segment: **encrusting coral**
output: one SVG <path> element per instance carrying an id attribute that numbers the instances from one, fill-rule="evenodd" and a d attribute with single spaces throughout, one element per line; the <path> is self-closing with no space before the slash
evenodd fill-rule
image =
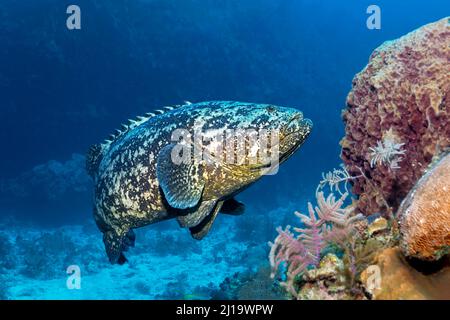
<path id="1" fill-rule="evenodd" d="M 397 213 L 400 220 L 401 242 L 401 246 L 403 253 L 407 256 L 417 258 L 424 260 L 437 260 L 450 251 L 450 153 L 436 162 L 417 183 L 402 203 Z"/>
<path id="2" fill-rule="evenodd" d="M 450 22 L 448 17 L 423 27 L 399 39 L 387 42 L 374 51 L 366 68 L 354 77 L 352 90 L 347 99 L 347 108 L 343 113 L 346 134 L 341 142 L 342 150 L 341 157 L 350 175 L 360 177 L 350 181 L 353 185 L 352 193 L 359 196 L 357 205 L 360 212 L 367 215 L 379 212 L 386 215 L 396 211 L 402 200 L 421 176 L 433 157 L 450 145 Z"/>
<path id="3" fill-rule="evenodd" d="M 377 253 L 372 265 L 361 274 L 361 281 L 363 286 L 370 296 L 371 299 L 378 300 L 401 300 L 450 299 L 450 263 L 440 269 L 430 274 L 425 274 L 412 267 L 406 260 L 398 247 L 394 247 L 383 250 Z"/>

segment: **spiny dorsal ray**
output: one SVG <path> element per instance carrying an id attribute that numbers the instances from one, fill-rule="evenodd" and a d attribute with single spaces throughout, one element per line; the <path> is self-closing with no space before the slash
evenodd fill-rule
<path id="1" fill-rule="evenodd" d="M 179 108 L 190 104 L 192 103 L 188 101 L 184 101 L 184 104 L 177 105 L 171 106 L 166 106 L 161 109 L 156 110 L 153 112 L 149 112 L 144 115 L 146 116 L 139 116 L 135 119 L 129 119 L 127 124 L 121 124 L 120 129 L 116 129 L 114 133 L 109 136 L 101 145 L 103 150 L 107 149 L 113 142 L 138 126 L 149 120 L 151 118 Z"/>

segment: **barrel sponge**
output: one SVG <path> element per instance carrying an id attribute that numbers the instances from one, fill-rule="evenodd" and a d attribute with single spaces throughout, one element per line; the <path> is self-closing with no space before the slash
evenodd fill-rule
<path id="1" fill-rule="evenodd" d="M 341 141 L 341 157 L 349 173 L 359 178 L 353 180 L 353 193 L 358 196 L 358 210 L 367 215 L 378 213 L 386 214 L 396 210 L 401 202 L 415 183 L 422 175 L 434 156 L 450 145 L 450 16 L 439 21 L 424 26 L 396 40 L 387 42 L 375 50 L 371 56 L 368 64 L 353 80 L 352 89 L 347 98 L 347 108 L 342 112 L 345 125 L 345 136 Z M 402 149 L 402 157 L 396 160 L 396 165 L 394 169 L 383 163 L 377 165 L 371 164 L 371 150 L 386 138 L 387 133 Z"/>
<path id="2" fill-rule="evenodd" d="M 409 193 L 400 206 L 397 215 L 400 222 L 400 230 L 401 238 L 400 242 L 403 253 L 407 256 L 425 260 L 437 260 L 449 252 L 450 246 L 450 153 L 431 166 L 431 167 L 417 183 Z"/>

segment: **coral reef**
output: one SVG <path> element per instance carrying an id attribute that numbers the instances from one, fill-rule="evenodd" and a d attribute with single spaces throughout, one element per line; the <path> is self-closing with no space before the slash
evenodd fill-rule
<path id="1" fill-rule="evenodd" d="M 256 274 L 251 276 L 249 280 L 242 284 L 239 288 L 237 294 L 237 298 L 240 300 L 276 300 L 285 299 L 285 295 L 282 291 L 280 287 L 274 285 L 273 281 L 269 277 L 271 270 L 267 267 L 261 267 L 257 270 Z"/>
<path id="2" fill-rule="evenodd" d="M 343 207 L 349 193 L 343 193 L 338 199 L 332 191 L 326 198 L 323 190 L 327 185 L 330 190 L 341 194 L 339 184 L 348 182 L 350 176 L 344 179 L 325 179 L 332 176 L 338 171 L 334 171 L 323 175 L 324 180 L 320 182 L 316 191 L 317 207 L 308 202 L 309 215 L 302 214 L 297 212 L 295 214 L 301 221 L 303 228 L 293 228 L 297 235 L 290 231 L 290 225 L 284 229 L 278 228 L 279 235 L 273 243 L 268 243 L 271 247 L 269 258 L 272 269 L 271 277 L 275 278 L 278 273 L 285 273 L 286 279 L 282 279 L 280 283 L 292 296 L 299 299 L 305 297 L 301 290 L 301 282 L 305 279 L 305 275 L 309 270 L 319 267 L 324 251 L 330 246 L 337 246 L 345 256 L 345 265 L 346 287 L 353 287 L 361 266 L 363 258 L 357 257 L 361 250 L 363 238 L 360 232 L 361 224 L 365 226 L 362 214 L 356 214 L 352 205 Z"/>
<path id="3" fill-rule="evenodd" d="M 239 273 L 235 273 L 233 276 L 225 278 L 223 282 L 220 284 L 219 289 L 214 291 L 211 296 L 212 299 L 217 300 L 282 300 L 286 299 L 286 293 L 281 288 L 273 282 L 269 276 L 271 271 L 267 266 L 259 266 L 256 271 L 250 271 Z"/>
<path id="4" fill-rule="evenodd" d="M 85 170 L 85 157 L 79 154 L 72 154 L 70 159 L 63 162 L 52 160 L 46 163 L 38 165 L 14 178 L 5 180 L 0 180 L 0 193 L 4 196 L 22 198 L 27 197 L 36 193 L 46 198 L 51 199 L 59 196 L 67 192 L 76 193 L 86 192 L 91 184 L 91 182 Z"/>
<path id="5" fill-rule="evenodd" d="M 269 243 L 271 247 L 269 258 L 272 269 L 271 277 L 276 279 L 292 298 L 301 299 L 366 299 L 372 297 L 362 285 L 361 276 L 368 266 L 372 265 L 377 254 L 386 248 L 395 246 L 398 242 L 397 229 L 395 224 L 378 215 L 372 215 L 366 218 L 362 214 L 358 213 L 354 202 L 346 205 L 347 192 L 343 192 L 346 188 L 347 183 L 356 178 L 343 169 L 334 170 L 323 175 L 316 191 L 317 207 L 308 202 L 309 216 L 295 212 L 296 216 L 301 220 L 303 228 L 293 228 L 294 234 L 289 225 L 284 229 L 278 228 L 279 235 L 273 243 Z M 330 192 L 329 197 L 324 197 L 324 190 L 327 186 Z"/>
<path id="6" fill-rule="evenodd" d="M 357 205 L 359 210 L 367 215 L 379 212 L 387 215 L 396 211 L 402 200 L 421 176 L 433 157 L 450 145 L 450 28 L 449 17 L 423 27 L 399 39 L 387 42 L 374 51 L 366 68 L 354 77 L 352 90 L 347 99 L 347 108 L 343 113 L 346 134 L 341 142 L 342 150 L 341 157 L 349 173 L 354 176 L 363 173 L 363 177 L 352 180 L 354 194 L 359 196 Z"/>
<path id="7" fill-rule="evenodd" d="M 298 299 L 305 300 L 346 300 L 354 298 L 347 289 L 345 285 L 346 281 L 344 274 L 344 264 L 342 260 L 334 254 L 330 253 L 323 257 L 316 269 L 307 270 L 304 275 L 303 278 L 304 283 L 298 293 Z"/>
<path id="8" fill-rule="evenodd" d="M 246 282 L 251 280 L 252 275 L 248 273 L 239 273 L 237 272 L 230 276 L 225 278 L 220 284 L 218 289 L 214 291 L 211 296 L 213 300 L 236 300 L 238 296 L 238 292 L 241 286 Z"/>
<path id="9" fill-rule="evenodd" d="M 403 201 L 397 213 L 398 218 L 400 222 L 401 242 L 400 242 L 403 253 L 407 256 L 417 258 L 424 260 L 438 260 L 444 255 L 449 253 L 450 247 L 450 153 L 449 153 L 430 167 L 424 175 Z"/>
<path id="10" fill-rule="evenodd" d="M 397 40 L 385 43 L 373 53 L 366 68 L 354 78 L 352 90 L 347 99 L 347 108 L 343 113 L 346 135 L 341 141 L 343 166 L 323 175 L 316 192 L 318 207 L 308 204 L 309 216 L 296 213 L 302 222 L 302 228 L 278 228 L 279 235 L 271 245 L 269 258 L 273 276 L 294 299 L 448 299 L 450 278 L 449 263 L 450 223 L 449 219 L 450 207 L 450 156 L 439 161 L 439 157 L 447 153 L 450 143 L 450 17 L 421 28 Z M 345 202 L 350 186 L 357 199 L 346 207 Z M 327 186 L 331 194 L 326 199 L 323 190 Z M 429 169 L 429 164 L 436 161 L 435 165 Z M 362 213 L 368 218 L 362 220 Z"/>
<path id="11" fill-rule="evenodd" d="M 5 234 L 1 233 L 0 234 L 0 274 L 7 271 L 8 270 L 14 268 L 15 264 L 16 257 L 14 255 L 13 249 L 14 249 L 9 239 Z"/>
<path id="12" fill-rule="evenodd" d="M 368 232 L 369 236 L 371 236 L 377 233 L 382 232 L 388 229 L 388 222 L 385 218 L 381 217 L 377 217 L 368 227 Z"/>
<path id="13" fill-rule="evenodd" d="M 335 195 L 341 193 L 339 185 L 353 178 L 349 174 L 333 175 L 336 170 L 322 176 L 330 178 L 321 181 L 316 192 L 318 206 L 314 208 L 309 204 L 309 216 L 295 213 L 302 220 L 303 228 L 293 228 L 297 235 L 292 232 L 289 226 L 284 229 L 278 228 L 279 234 L 272 245 L 269 258 L 272 269 L 272 278 L 279 274 L 278 282 L 292 298 L 305 299 L 450 299 L 450 257 L 448 253 L 449 223 L 448 218 L 450 199 L 448 195 L 450 176 L 450 154 L 434 163 L 401 205 L 398 217 L 401 222 L 401 235 L 395 220 L 388 220 L 378 214 L 363 219 L 361 214 L 355 215 L 355 203 L 345 206 L 346 192 L 336 202 Z M 326 185 L 333 191 L 326 199 L 322 190 Z M 419 257 L 430 261 L 424 261 L 413 259 Z M 334 179 L 333 177 L 348 177 L 341 179 Z M 400 249 L 400 243 L 403 247 L 404 255 Z"/>
<path id="14" fill-rule="evenodd" d="M 305 249 L 300 237 L 295 238 L 291 232 L 282 231 L 272 248 L 284 253 L 274 258 L 272 251 L 270 258 L 272 266 L 272 278 L 275 272 L 280 272 L 282 262 L 287 263 L 286 280 L 279 280 L 281 286 L 295 299 L 367 299 L 367 293 L 361 285 L 361 275 L 367 267 L 373 263 L 377 253 L 387 247 L 392 246 L 395 242 L 391 234 L 391 228 L 381 229 L 371 235 L 368 231 L 371 225 L 358 221 L 353 223 L 353 230 L 357 230 L 344 237 L 339 231 L 337 240 L 325 242 L 318 257 L 306 259 L 304 252 L 298 250 L 299 247 Z M 309 263 L 312 259 L 317 263 Z"/>
<path id="15" fill-rule="evenodd" d="M 80 242 L 75 239 L 65 229 L 60 229 L 41 233 L 27 237 L 19 235 L 15 238 L 15 249 L 14 253 L 17 257 L 17 266 L 14 266 L 20 274 L 26 277 L 35 279 L 44 280 L 53 279 L 56 275 L 65 273 L 67 266 L 74 264 L 79 265 L 84 271 L 89 272 L 95 271 L 108 264 L 99 256 L 94 254 L 95 250 L 101 250 L 101 247 L 91 240 Z"/>
<path id="16" fill-rule="evenodd" d="M 316 194 L 319 206 L 314 209 L 311 203 L 308 203 L 309 217 L 297 212 L 295 213 L 306 228 L 293 228 L 298 234 L 296 237 L 290 230 L 290 226 L 287 226 L 285 230 L 278 228 L 277 230 L 279 234 L 273 243 L 268 243 L 271 247 L 269 258 L 272 269 L 271 277 L 274 278 L 282 263 L 287 262 L 287 280 L 281 283 L 293 296 L 297 296 L 297 291 L 294 285 L 295 278 L 305 272 L 309 266 L 316 266 L 320 261 L 320 255 L 326 244 L 325 238 L 330 237 L 326 224 L 332 221 L 328 217 L 332 215 L 342 215 L 343 213 L 341 208 L 346 196 L 346 194 L 337 201 L 331 194 L 326 201 L 322 192 Z"/>
<path id="17" fill-rule="evenodd" d="M 450 299 L 450 263 L 448 263 L 437 271 L 430 274 L 425 274 L 415 269 L 406 261 L 398 247 L 388 248 L 378 253 L 372 266 L 364 271 L 361 276 L 361 281 L 371 299 L 386 300 L 439 299 Z"/>

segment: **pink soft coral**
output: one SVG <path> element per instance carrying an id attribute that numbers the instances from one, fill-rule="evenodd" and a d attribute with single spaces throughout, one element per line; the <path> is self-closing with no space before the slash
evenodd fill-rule
<path id="1" fill-rule="evenodd" d="M 273 243 L 269 243 L 271 247 L 269 258 L 272 269 L 271 277 L 274 278 L 279 269 L 281 263 L 289 261 L 287 269 L 287 280 L 281 283 L 291 294 L 296 295 L 294 284 L 295 277 L 299 274 L 304 272 L 309 265 L 314 261 L 315 257 L 308 252 L 302 241 L 297 237 L 290 231 L 290 226 L 287 226 L 284 231 L 280 226 L 277 230 L 279 234 Z"/>
<path id="2" fill-rule="evenodd" d="M 297 297 L 297 291 L 294 285 L 296 276 L 303 273 L 309 267 L 316 266 L 320 261 L 320 253 L 329 242 L 341 243 L 354 232 L 354 223 L 364 217 L 360 214 L 354 215 L 352 208 L 343 208 L 344 203 L 349 193 L 345 193 L 338 199 L 332 194 L 325 198 L 324 193 L 318 188 L 316 195 L 318 206 L 314 207 L 311 203 L 308 203 L 309 216 L 296 211 L 296 216 L 300 219 L 304 227 L 302 228 L 293 228 L 298 234 L 296 237 L 290 230 L 288 225 L 284 231 L 280 226 L 277 230 L 279 234 L 273 243 L 268 243 L 271 247 L 269 258 L 272 269 L 272 279 L 279 272 L 280 266 L 284 261 L 287 264 L 286 281 L 281 283 L 293 296 Z"/>

